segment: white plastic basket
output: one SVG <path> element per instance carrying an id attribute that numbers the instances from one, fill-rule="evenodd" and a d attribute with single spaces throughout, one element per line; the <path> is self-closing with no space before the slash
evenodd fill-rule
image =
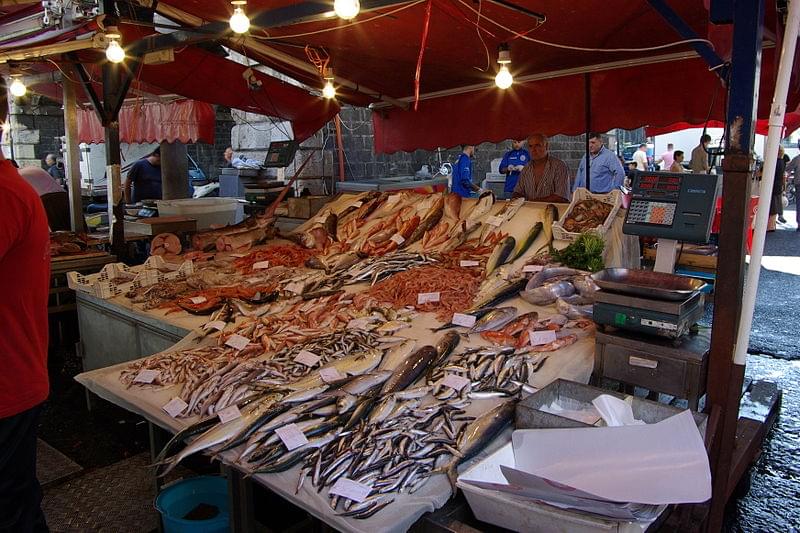
<path id="1" fill-rule="evenodd" d="M 168 264 L 160 256 L 152 256 L 143 265 L 130 267 L 122 263 L 113 263 L 105 265 L 98 274 L 85 275 L 75 271 L 67 273 L 68 285 L 70 289 L 83 292 L 102 299 L 109 299 L 126 293 L 132 289 L 144 287 L 168 280 L 180 280 L 184 279 L 194 272 L 192 261 L 185 261 L 179 265 Z"/>
<path id="2" fill-rule="evenodd" d="M 609 230 L 621 206 L 622 194 L 620 190 L 614 190 L 608 193 L 600 194 L 591 193 L 586 188 L 577 188 L 567 209 L 562 215 L 558 221 L 553 224 L 553 232 L 554 238 L 558 240 L 573 241 L 582 233 L 578 232 L 570 232 L 564 229 L 563 223 L 568 217 L 579 202 L 589 199 L 597 200 L 612 205 L 611 211 L 603 224 L 586 230 L 596 233 L 603 237 Z"/>

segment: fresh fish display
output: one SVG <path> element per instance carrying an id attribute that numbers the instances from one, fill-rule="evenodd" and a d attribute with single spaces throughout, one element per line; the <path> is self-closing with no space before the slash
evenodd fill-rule
<path id="1" fill-rule="evenodd" d="M 527 281 L 523 278 L 518 280 L 510 282 L 506 282 L 497 289 L 489 293 L 482 298 L 476 300 L 470 309 L 465 312 L 469 313 L 501 303 L 515 296 L 526 286 Z"/>
<path id="2" fill-rule="evenodd" d="M 558 281 L 550 283 L 531 289 L 526 289 L 520 292 L 520 296 L 526 301 L 532 304 L 541 306 L 553 304 L 559 298 L 571 295 L 575 293 L 575 289 L 573 285 L 567 281 Z"/>
<path id="3" fill-rule="evenodd" d="M 392 377 L 383 385 L 380 394 L 385 395 L 404 389 L 416 380 L 419 376 L 423 374 L 432 363 L 437 359 L 438 355 L 436 348 L 429 345 L 420 348 L 408 357 L 395 369 Z"/>
<path id="4" fill-rule="evenodd" d="M 593 312 L 593 306 L 594 300 L 577 294 L 576 295 L 561 297 L 556 300 L 556 308 L 559 313 L 566 316 L 571 319 L 588 318 L 592 318 Z"/>
<path id="5" fill-rule="evenodd" d="M 421 254 L 404 252 L 395 252 L 381 256 L 372 257 L 350 267 L 341 274 L 344 278 L 348 279 L 346 285 L 369 281 L 373 285 L 391 275 L 395 273 L 402 272 L 414 267 L 432 264 L 438 262 L 435 258 Z"/>
<path id="6" fill-rule="evenodd" d="M 437 195 L 435 201 L 422 218 L 418 226 L 404 242 L 400 247 L 403 248 L 421 239 L 423 235 L 437 225 L 442 218 L 444 213 L 444 197 Z"/>
<path id="7" fill-rule="evenodd" d="M 490 191 L 484 191 L 478 198 L 475 204 L 467 215 L 464 221 L 476 221 L 482 217 L 490 211 L 496 200 L 494 193 Z"/>
<path id="8" fill-rule="evenodd" d="M 494 214 L 496 220 L 502 224 L 511 220 L 516 214 L 525 202 L 525 197 L 520 197 L 506 201 L 498 212 Z M 492 225 L 486 224 L 483 228 L 479 239 L 482 243 L 487 238 L 492 231 Z"/>
<path id="9" fill-rule="evenodd" d="M 473 327 L 469 329 L 469 333 L 479 333 L 484 331 L 493 330 L 500 328 L 515 318 L 518 310 L 514 307 L 500 307 L 491 310 L 475 323 Z"/>
<path id="10" fill-rule="evenodd" d="M 513 251 L 516 244 L 514 237 L 508 236 L 497 244 L 489 257 L 487 261 L 485 273 L 486 276 L 490 275 L 495 269 L 504 264 L 505 264 Z"/>
<path id="11" fill-rule="evenodd" d="M 468 314 L 476 317 L 476 321 L 484 316 L 493 309 L 488 307 L 469 313 Z M 455 327 L 462 327 L 450 322 L 449 322 L 435 328 L 431 328 L 431 331 L 437 332 Z"/>
<path id="12" fill-rule="evenodd" d="M 579 274 L 579 271 L 565 267 L 550 267 L 542 270 L 532 276 L 526 285 L 525 290 L 531 290 L 541 286 L 547 282 L 556 278 L 561 279 L 575 276 Z"/>
<path id="13" fill-rule="evenodd" d="M 526 235 L 525 238 L 519 241 L 514 251 L 508 261 L 510 263 L 523 256 L 537 239 L 543 228 L 543 222 L 538 222 L 534 224 Z"/>
<path id="14" fill-rule="evenodd" d="M 552 243 L 554 238 L 552 229 L 552 225 L 559 219 L 558 210 L 556 206 L 552 204 L 548 204 L 545 208 L 542 222 L 545 242 L 541 248 L 536 253 L 552 249 Z"/>

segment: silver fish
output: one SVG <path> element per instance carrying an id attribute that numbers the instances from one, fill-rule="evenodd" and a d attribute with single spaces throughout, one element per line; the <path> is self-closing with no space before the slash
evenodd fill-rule
<path id="1" fill-rule="evenodd" d="M 520 296 L 526 301 L 532 304 L 541 306 L 553 304 L 559 297 L 570 296 L 575 293 L 575 288 L 571 283 L 562 280 L 531 289 L 526 289 L 520 292 Z"/>
<path id="2" fill-rule="evenodd" d="M 573 295 L 569 296 L 561 297 L 556 300 L 556 308 L 559 313 L 566 316 L 571 319 L 586 318 L 592 318 L 593 310 L 593 300 L 589 298 L 585 298 L 580 295 Z"/>
<path id="3" fill-rule="evenodd" d="M 406 358 L 397 368 L 389 379 L 385 382 L 381 392 L 381 396 L 387 394 L 404 389 L 415 381 L 419 376 L 423 374 L 428 367 L 438 356 L 436 349 L 432 346 L 427 345 L 421 348 Z"/>
<path id="4" fill-rule="evenodd" d="M 494 309 L 485 315 L 470 328 L 469 333 L 478 333 L 486 331 L 499 329 L 513 320 L 516 316 L 518 311 L 517 308 L 508 306 Z"/>
<path id="5" fill-rule="evenodd" d="M 562 277 L 575 276 L 579 274 L 577 270 L 565 267 L 550 267 L 542 270 L 530 278 L 525 288 L 526 290 L 530 290 L 542 286 L 549 280 L 558 277 Z"/>

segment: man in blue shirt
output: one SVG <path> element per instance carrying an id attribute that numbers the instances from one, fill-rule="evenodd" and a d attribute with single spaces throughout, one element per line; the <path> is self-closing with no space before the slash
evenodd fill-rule
<path id="1" fill-rule="evenodd" d="M 531 159 L 529 152 L 522 147 L 522 141 L 513 140 L 512 143 L 512 149 L 504 154 L 499 167 L 499 172 L 506 175 L 504 190 L 505 196 L 508 197 L 512 194 L 519 178 L 520 172 L 523 168 Z"/>
<path id="2" fill-rule="evenodd" d="M 134 163 L 128 172 L 124 190 L 125 199 L 126 203 L 136 203 L 146 199 L 162 199 L 162 180 L 160 164 L 160 147 L 157 147 L 153 152 L 146 157 Z"/>
<path id="3" fill-rule="evenodd" d="M 625 172 L 616 154 L 604 147 L 601 134 L 595 133 L 589 133 L 589 149 L 590 191 L 594 193 L 606 193 L 618 188 L 624 183 Z M 572 191 L 580 187 L 586 187 L 586 173 L 585 166 L 587 157 L 584 157 L 580 162 L 576 178 L 573 184 Z"/>
<path id="4" fill-rule="evenodd" d="M 473 192 L 477 192 L 481 189 L 472 182 L 472 159 L 475 149 L 474 145 L 461 145 L 462 151 L 456 164 L 454 165 L 451 183 L 451 191 L 463 197 L 471 197 Z"/>

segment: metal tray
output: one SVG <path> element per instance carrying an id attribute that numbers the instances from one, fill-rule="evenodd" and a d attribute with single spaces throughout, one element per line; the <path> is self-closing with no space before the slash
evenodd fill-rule
<path id="1" fill-rule="evenodd" d="M 633 295 L 665 300 L 682 300 L 687 298 L 697 291 L 701 290 L 707 286 L 705 282 L 699 279 L 646 270 L 636 270 L 621 268 L 609 268 L 593 274 L 592 278 L 601 289 Z"/>

